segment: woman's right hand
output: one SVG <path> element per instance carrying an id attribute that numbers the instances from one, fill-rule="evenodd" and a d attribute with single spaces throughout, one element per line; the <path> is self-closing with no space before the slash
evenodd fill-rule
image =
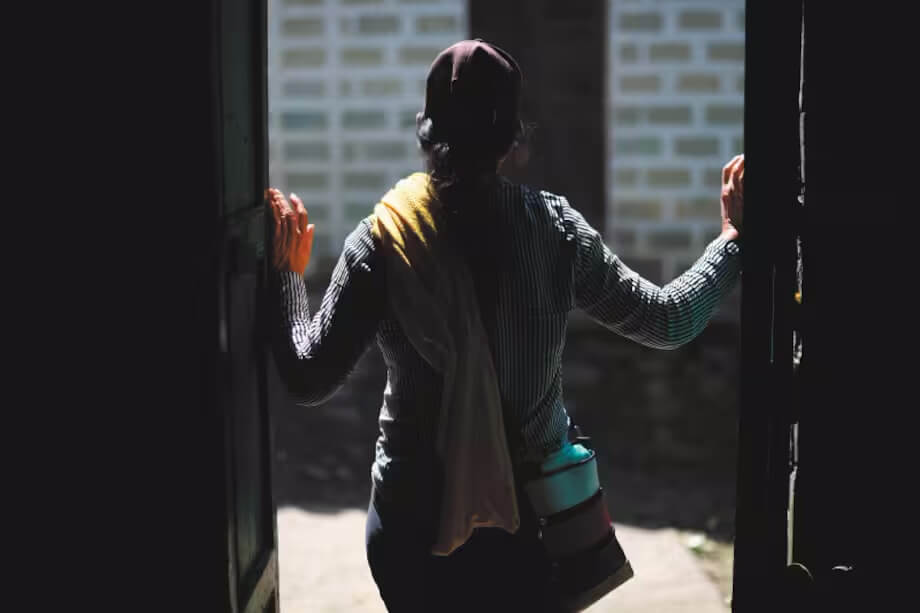
<path id="1" fill-rule="evenodd" d="M 281 191 L 270 187 L 265 194 L 266 200 L 274 219 L 274 232 L 272 266 L 279 271 L 291 271 L 303 275 L 310 258 L 314 234 L 314 225 L 308 223 L 308 214 L 302 202 L 295 194 L 291 194 L 290 204 Z"/>
<path id="2" fill-rule="evenodd" d="M 731 240 L 735 240 L 739 238 L 742 231 L 743 215 L 744 161 L 744 155 L 742 154 L 734 157 L 723 169 L 722 177 L 721 200 L 722 236 Z"/>

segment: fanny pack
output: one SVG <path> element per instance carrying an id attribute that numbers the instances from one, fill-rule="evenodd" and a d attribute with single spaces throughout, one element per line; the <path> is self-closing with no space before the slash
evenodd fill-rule
<path id="1" fill-rule="evenodd" d="M 566 610 L 580 612 L 632 577 L 634 572 L 617 539 L 608 509 L 604 491 L 599 482 L 596 453 L 591 447 L 589 438 L 582 435 L 576 425 L 573 429 L 575 440 L 569 440 L 564 448 L 547 458 L 541 465 L 532 467 L 524 478 L 523 489 L 538 521 L 540 539 L 552 564 L 552 578 Z"/>

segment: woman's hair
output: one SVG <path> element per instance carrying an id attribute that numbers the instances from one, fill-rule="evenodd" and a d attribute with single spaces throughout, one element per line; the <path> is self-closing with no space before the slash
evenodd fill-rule
<path id="1" fill-rule="evenodd" d="M 465 197 L 471 197 L 494 180 L 500 161 L 517 147 L 524 143 L 532 128 L 524 123 L 517 115 L 503 125 L 496 124 L 486 137 L 467 139 L 455 137 L 450 143 L 444 130 L 438 130 L 432 119 L 419 113 L 417 117 L 417 138 L 419 147 L 425 156 L 427 169 L 432 178 L 432 184 L 436 196 L 450 207 L 460 207 Z"/>

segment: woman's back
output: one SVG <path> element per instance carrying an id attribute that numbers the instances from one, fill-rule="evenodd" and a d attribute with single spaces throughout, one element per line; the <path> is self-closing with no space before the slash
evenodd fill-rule
<path id="1" fill-rule="evenodd" d="M 537 459 L 558 448 L 567 434 L 568 422 L 562 401 L 561 362 L 568 313 L 572 306 L 573 251 L 569 249 L 562 218 L 562 200 L 551 194 L 501 180 L 485 194 L 483 201 L 461 210 L 451 221 L 453 233 L 465 236 L 474 231 L 478 239 L 465 242 L 482 314 L 499 382 L 508 437 L 515 459 Z M 388 379 L 381 414 L 381 437 L 378 443 L 378 465 L 374 473 L 379 478 L 389 459 L 415 454 L 416 440 L 430 441 L 441 396 L 441 377 L 413 348 L 392 312 L 387 312 L 380 322 L 377 339 L 387 365 Z"/>
<path id="2" fill-rule="evenodd" d="M 662 288 L 652 284 L 628 268 L 606 245 L 600 235 L 564 197 L 498 179 L 482 198 L 460 204 L 447 229 L 464 248 L 473 276 L 497 375 L 509 446 L 514 462 L 539 460 L 563 445 L 569 424 L 563 401 L 561 363 L 569 311 L 576 307 L 610 330 L 650 347 L 673 349 L 693 339 L 704 328 L 717 304 L 736 282 L 742 261 L 736 243 L 721 236 L 713 240 L 692 268 Z M 349 235 L 318 314 L 310 315 L 302 279 L 293 272 L 280 275 L 281 321 L 286 329 L 275 352 L 278 366 L 291 392 L 307 404 L 321 404 L 340 387 L 362 353 L 375 338 L 386 361 L 388 376 L 379 416 L 380 429 L 372 475 L 377 488 L 399 487 L 403 465 L 418 465 L 417 457 L 431 456 L 442 387 L 441 375 L 414 350 L 389 305 L 384 252 L 372 236 L 372 222 L 368 217 Z"/>

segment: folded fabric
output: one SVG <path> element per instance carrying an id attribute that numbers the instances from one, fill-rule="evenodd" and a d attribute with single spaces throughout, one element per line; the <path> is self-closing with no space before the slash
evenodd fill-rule
<path id="1" fill-rule="evenodd" d="M 510 455 L 505 434 L 502 406 L 497 378 L 469 267 L 445 235 L 445 210 L 434 194 L 428 174 L 418 172 L 398 182 L 375 207 L 372 228 L 386 255 L 388 303 L 413 347 L 444 378 L 443 392 L 437 418 L 436 449 L 444 468 L 441 510 L 432 553 L 446 556 L 467 541 L 476 527 L 500 527 L 511 533 L 517 532 L 520 522 Z"/>

